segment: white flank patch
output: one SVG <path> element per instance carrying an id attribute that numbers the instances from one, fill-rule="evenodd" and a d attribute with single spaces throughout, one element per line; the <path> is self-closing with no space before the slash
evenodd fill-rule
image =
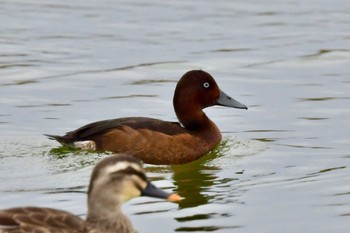
<path id="1" fill-rule="evenodd" d="M 83 150 L 96 150 L 96 145 L 94 141 L 79 141 L 72 143 L 74 144 L 74 148 L 80 149 Z"/>

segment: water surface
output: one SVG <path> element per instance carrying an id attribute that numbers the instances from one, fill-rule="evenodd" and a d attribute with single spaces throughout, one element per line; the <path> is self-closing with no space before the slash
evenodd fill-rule
<path id="1" fill-rule="evenodd" d="M 61 157 L 49 151 L 59 145 L 45 138 L 43 133 L 60 134 L 93 121 L 117 117 L 140 116 L 154 117 L 172 121 L 176 120 L 172 105 L 172 95 L 177 81 L 186 70 L 201 68 L 212 74 L 224 91 L 249 107 L 248 111 L 218 107 L 207 108 L 206 113 L 222 130 L 225 141 L 218 150 L 191 164 L 175 166 L 146 166 L 148 174 L 160 188 L 180 193 L 185 199 L 177 204 L 142 197 L 134 200 L 123 206 L 138 232 L 349 232 L 350 158 L 349 148 L 350 142 L 350 33 L 350 5 L 348 1 L 244 1 L 169 1 L 55 1 L 13 0 L 0 3 L 0 141 L 0 208 L 22 205 L 38 205 L 64 209 L 84 217 L 86 212 L 86 191 L 91 169 L 106 154 L 68 153 Z"/>

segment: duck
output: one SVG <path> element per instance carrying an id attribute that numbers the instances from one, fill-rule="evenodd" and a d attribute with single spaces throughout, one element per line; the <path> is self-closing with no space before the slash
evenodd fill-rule
<path id="1" fill-rule="evenodd" d="M 94 122 L 81 127 L 62 136 L 57 135 L 45 134 L 49 139 L 55 140 L 65 146 L 86 150 L 99 151 L 109 151 L 117 153 L 129 153 L 146 163 L 162 165 L 172 165 L 188 163 L 196 160 L 206 154 L 211 150 L 221 141 L 222 135 L 215 123 L 203 112 L 205 108 L 216 105 L 240 109 L 248 109 L 247 106 L 237 101 L 221 90 L 212 76 L 208 73 L 202 70 L 190 70 L 181 77 L 176 86 L 173 99 L 173 106 L 179 122 L 171 122 L 153 118 L 143 117 L 129 117 L 105 120 Z"/>
<path id="2" fill-rule="evenodd" d="M 177 202 L 182 199 L 178 194 L 174 193 L 171 194 L 156 187 L 147 177 L 140 160 L 127 154 L 119 154 L 106 157 L 95 166 L 92 172 L 88 189 L 88 211 L 86 220 L 66 211 L 51 208 L 39 207 L 18 207 L 2 210 L 0 210 L 0 232 L 16 233 L 23 232 L 38 232 L 55 233 L 59 232 L 63 233 L 74 232 L 99 233 L 128 233 L 135 232 L 131 222 L 127 216 L 122 213 L 121 207 L 123 203 L 133 198 L 140 196 L 146 196 L 160 198 L 173 202 Z"/>

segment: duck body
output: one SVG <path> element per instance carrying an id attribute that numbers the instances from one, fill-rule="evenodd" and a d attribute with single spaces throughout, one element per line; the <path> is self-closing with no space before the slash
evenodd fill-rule
<path id="1" fill-rule="evenodd" d="M 173 101 L 174 109 L 180 123 L 164 121 L 158 119 L 142 117 L 132 117 L 122 118 L 100 121 L 88 124 L 76 130 L 67 133 L 63 136 L 51 135 L 46 135 L 51 139 L 56 140 L 62 144 L 78 148 L 102 151 L 110 151 L 120 153 L 129 153 L 147 163 L 154 164 L 181 164 L 193 161 L 206 154 L 220 142 L 222 136 L 218 128 L 206 115 L 203 111 L 204 108 L 215 105 L 219 105 L 243 109 L 247 109 L 246 106 L 233 99 L 220 90 L 215 81 L 210 74 L 200 70 L 195 70 L 185 73 L 178 83 L 175 90 Z"/>
<path id="2" fill-rule="evenodd" d="M 19 233 L 32 232 L 55 233 L 133 233 L 135 232 L 129 219 L 125 216 L 119 214 L 118 219 L 112 221 L 108 218 L 104 219 L 99 218 L 95 219 L 90 218 L 86 221 L 66 211 L 56 209 L 39 207 L 21 207 L 17 208 L 13 208 L 0 211 L 0 224 L 3 224 L 2 229 L 0 225 L 0 233 Z"/>
<path id="3" fill-rule="evenodd" d="M 180 123 L 163 121 L 157 119 L 140 117 L 129 117 L 95 122 L 87 125 L 74 131 L 70 132 L 63 136 L 51 136 L 62 144 L 74 147 L 80 147 L 75 141 L 90 142 L 89 149 L 100 151 L 108 151 L 130 153 L 147 163 L 156 164 L 180 164 L 190 162 L 197 159 L 211 150 L 221 139 L 221 135 L 215 124 L 211 123 L 211 127 L 207 127 L 197 130 L 188 130 L 180 125 Z"/>
<path id="4" fill-rule="evenodd" d="M 48 233 L 128 233 L 135 232 L 130 221 L 127 216 L 122 213 L 121 205 L 132 198 L 140 196 L 147 196 L 167 199 L 170 201 L 178 201 L 182 198 L 176 194 L 169 194 L 155 187 L 147 178 L 142 167 L 141 163 L 137 158 L 127 155 L 114 155 L 104 159 L 95 166 L 91 176 L 88 192 L 88 210 L 87 219 L 84 220 L 66 211 L 56 209 L 41 207 L 22 207 L 0 210 L 0 233 L 7 233 L 39 232 Z"/>
<path id="5" fill-rule="evenodd" d="M 21 207 L 17 208 L 13 208 L 0 211 L 0 224 L 3 226 L 0 226 L 0 232 L 5 233 L 41 232 L 55 232 L 60 233 L 83 232 L 90 233 L 95 232 L 93 226 L 87 223 L 80 218 L 65 211 L 50 208 L 34 207 Z"/>

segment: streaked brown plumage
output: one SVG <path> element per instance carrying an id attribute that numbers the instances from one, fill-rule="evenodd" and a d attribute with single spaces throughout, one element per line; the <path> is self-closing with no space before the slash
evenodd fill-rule
<path id="1" fill-rule="evenodd" d="M 86 221 L 68 212 L 51 208 L 33 207 L 12 208 L 4 210 L 0 210 L 0 233 L 18 233 L 31 232 L 54 233 L 71 233 L 76 232 L 83 233 L 125 233 L 134 232 L 131 222 L 121 211 L 121 207 L 122 203 L 130 199 L 141 195 L 161 198 L 176 202 L 181 198 L 176 194 L 169 194 L 157 188 L 148 181 L 141 164 L 136 158 L 126 155 L 113 155 L 103 160 L 97 164 L 92 173 L 88 193 L 88 212 Z"/>
<path id="2" fill-rule="evenodd" d="M 221 134 L 217 127 L 206 115 L 203 111 L 204 108 L 215 105 L 219 105 L 243 109 L 247 109 L 247 107 L 231 98 L 221 91 L 215 81 L 210 74 L 200 70 L 194 70 L 186 73 L 179 81 L 175 90 L 173 102 L 175 111 L 180 123 L 169 122 L 151 118 L 139 117 L 132 117 L 115 119 L 96 122 L 86 125 L 76 130 L 67 133 L 63 136 L 51 135 L 46 135 L 51 139 L 56 140 L 62 144 L 75 147 L 84 148 L 102 151 L 110 151 L 119 153 L 129 153 L 150 164 L 181 164 L 193 161 L 206 154 L 220 142 L 221 138 Z M 87 146 L 77 146 L 76 142 L 92 142 Z"/>

